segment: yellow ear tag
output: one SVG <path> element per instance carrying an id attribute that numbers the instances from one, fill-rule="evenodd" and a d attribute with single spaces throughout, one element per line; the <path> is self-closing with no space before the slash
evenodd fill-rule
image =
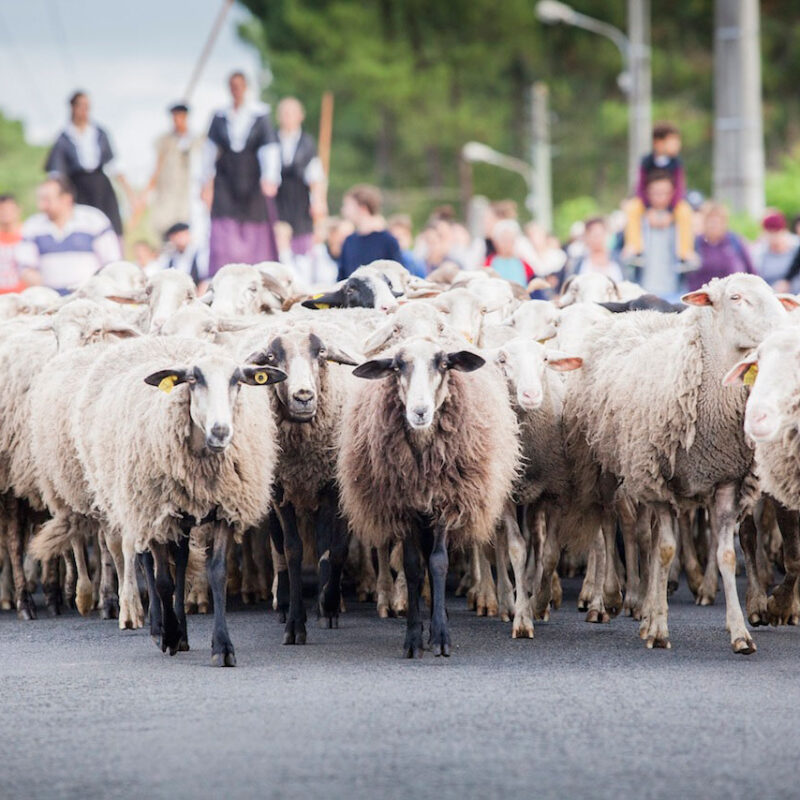
<path id="1" fill-rule="evenodd" d="M 753 364 L 745 373 L 743 377 L 743 384 L 746 386 L 751 386 L 754 384 L 756 377 L 758 373 L 758 368 L 757 364 Z"/>
<path id="2" fill-rule="evenodd" d="M 328 309 L 331 307 L 327 304 L 323 304 L 315 303 L 315 307 L 320 310 Z M 320 293 L 315 295 L 310 299 L 315 300 L 319 298 L 324 296 L 324 293 Z"/>
<path id="3" fill-rule="evenodd" d="M 179 377 L 175 375 L 171 375 L 162 379 L 158 385 L 159 390 L 167 394 L 169 394 L 173 389 L 178 378 Z"/>
<path id="4" fill-rule="evenodd" d="M 268 375 L 265 371 L 254 372 L 254 379 L 256 383 L 262 385 L 268 382 Z"/>

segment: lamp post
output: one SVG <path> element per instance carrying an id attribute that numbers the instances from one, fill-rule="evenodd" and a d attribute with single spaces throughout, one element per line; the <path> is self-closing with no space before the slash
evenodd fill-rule
<path id="1" fill-rule="evenodd" d="M 538 19 L 547 24 L 565 24 L 584 29 L 611 40 L 622 55 L 624 70 L 618 77 L 618 84 L 628 97 L 629 117 L 628 179 L 630 187 L 635 186 L 640 158 L 649 150 L 651 133 L 650 10 L 650 0 L 628 0 L 628 35 L 610 24 L 578 12 L 566 4 L 555 0 L 539 0 L 535 10 Z"/>
<path id="2" fill-rule="evenodd" d="M 529 191 L 526 201 L 526 207 L 533 212 L 534 208 L 533 188 L 535 184 L 532 167 L 525 161 L 502 153 L 480 142 L 470 141 L 463 145 L 461 152 L 462 159 L 470 164 L 478 162 L 485 163 L 519 174 L 525 181 Z"/>

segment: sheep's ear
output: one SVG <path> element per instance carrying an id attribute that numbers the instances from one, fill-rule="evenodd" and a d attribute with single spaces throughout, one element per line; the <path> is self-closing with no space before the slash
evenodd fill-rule
<path id="1" fill-rule="evenodd" d="M 734 365 L 724 377 L 722 383 L 725 386 L 738 385 L 745 385 L 750 386 L 754 383 L 758 370 L 757 359 L 753 354 Z"/>
<path id="2" fill-rule="evenodd" d="M 485 359 L 473 352 L 466 350 L 448 353 L 446 357 L 447 368 L 463 372 L 471 372 L 477 370 L 486 363 Z"/>
<path id="3" fill-rule="evenodd" d="M 126 323 L 113 321 L 108 323 L 104 326 L 104 332 L 115 336 L 119 338 L 132 338 L 142 336 L 141 332 L 136 328 Z"/>
<path id="4" fill-rule="evenodd" d="M 188 376 L 188 369 L 179 368 L 175 369 L 160 370 L 149 375 L 143 380 L 149 385 L 156 386 L 162 391 L 169 394 L 176 385 L 187 382 Z"/>
<path id="5" fill-rule="evenodd" d="M 302 302 L 303 307 L 311 309 L 323 309 L 341 307 L 344 303 L 342 290 L 337 291 L 317 294 Z"/>
<path id="6" fill-rule="evenodd" d="M 145 291 L 139 291 L 137 292 L 128 292 L 126 293 L 118 292 L 113 295 L 108 295 L 103 299 L 120 304 L 135 305 L 146 303 L 148 299 L 148 297 Z"/>
<path id="7" fill-rule="evenodd" d="M 389 323 L 374 331 L 363 344 L 364 352 L 371 353 L 380 350 L 391 338 L 395 332 L 394 323 Z"/>
<path id="8" fill-rule="evenodd" d="M 545 356 L 546 365 L 552 369 L 561 372 L 571 371 L 580 368 L 583 364 L 583 359 L 580 357 L 572 356 L 556 351 L 548 351 Z"/>
<path id="9" fill-rule="evenodd" d="M 205 292 L 202 296 L 198 298 L 197 302 L 199 302 L 208 305 L 212 304 L 214 295 L 213 290 L 209 289 L 209 290 Z"/>
<path id="10" fill-rule="evenodd" d="M 792 311 L 800 307 L 800 300 L 795 295 L 786 293 L 778 293 L 776 296 L 783 306 L 788 311 Z"/>
<path id="11" fill-rule="evenodd" d="M 281 382 L 286 380 L 288 376 L 285 372 L 274 367 L 266 366 L 243 366 L 238 368 L 236 376 L 239 382 L 250 385 L 269 385 Z"/>
<path id="12" fill-rule="evenodd" d="M 338 347 L 326 344 L 326 351 L 325 360 L 344 365 L 355 366 L 362 362 L 364 358 L 349 353 L 343 349 Z"/>
<path id="13" fill-rule="evenodd" d="M 546 290 L 552 288 L 546 279 L 539 277 L 535 277 L 531 279 L 526 288 L 526 291 L 529 293 L 536 291 L 542 290 Z"/>
<path id="14" fill-rule="evenodd" d="M 373 380 L 386 378 L 394 372 L 396 366 L 394 358 L 384 358 L 382 359 L 374 359 L 363 363 L 355 368 L 352 374 L 357 377 Z"/>
<path id="15" fill-rule="evenodd" d="M 688 305 L 701 306 L 712 306 L 713 304 L 708 291 L 702 289 L 683 295 L 681 298 L 682 302 Z"/>
<path id="16" fill-rule="evenodd" d="M 28 326 L 28 330 L 37 331 L 53 331 L 53 316 L 47 315 Z"/>

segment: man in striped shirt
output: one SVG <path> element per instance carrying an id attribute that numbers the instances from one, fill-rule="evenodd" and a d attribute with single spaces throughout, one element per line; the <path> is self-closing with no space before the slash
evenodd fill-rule
<path id="1" fill-rule="evenodd" d="M 39 187 L 37 194 L 39 213 L 29 218 L 23 225 L 18 257 L 23 279 L 28 285 L 44 285 L 66 294 L 78 287 L 103 266 L 121 258 L 120 242 L 107 217 L 98 209 L 74 203 L 74 190 L 66 177 L 55 174 L 49 176 Z"/>

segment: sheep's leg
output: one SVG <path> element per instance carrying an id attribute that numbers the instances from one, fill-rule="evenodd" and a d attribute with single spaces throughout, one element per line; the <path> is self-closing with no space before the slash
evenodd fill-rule
<path id="1" fill-rule="evenodd" d="M 774 589 L 768 601 L 767 608 L 767 617 L 770 624 L 775 625 L 797 625 L 800 620 L 800 610 L 798 603 L 796 590 L 800 576 L 800 530 L 798 526 L 799 517 L 797 512 L 790 511 L 781 505 L 776 504 L 775 512 L 783 538 L 783 546 L 785 577 L 782 583 Z"/>
<path id="2" fill-rule="evenodd" d="M 118 571 L 120 568 L 118 562 L 116 552 L 121 549 L 123 563 L 122 568 L 121 587 L 119 595 L 120 601 L 120 611 L 118 623 L 121 630 L 142 628 L 144 624 L 144 612 L 141 604 L 136 577 L 136 554 L 133 540 L 128 537 L 110 536 L 106 535 L 106 542 L 114 558 Z"/>
<path id="3" fill-rule="evenodd" d="M 306 643 L 306 613 L 302 596 L 302 567 L 303 547 L 302 540 L 299 534 L 294 506 L 290 502 L 279 507 L 278 511 L 284 536 L 284 552 L 287 560 L 289 579 L 289 609 L 283 641 L 285 645 Z"/>
<path id="4" fill-rule="evenodd" d="M 766 589 L 760 581 L 756 564 L 757 559 L 756 548 L 757 530 L 753 514 L 747 514 L 740 524 L 739 535 L 745 562 L 747 579 L 746 596 L 746 610 L 747 618 L 751 625 L 755 627 L 768 624 L 767 602 L 768 604 Z"/>
<path id="5" fill-rule="evenodd" d="M 271 582 L 270 567 L 267 552 L 267 542 L 268 534 L 266 526 L 262 525 L 258 528 L 253 529 L 252 534 L 252 547 L 253 557 L 256 567 L 256 581 L 258 588 L 258 600 L 269 603 L 270 599 L 270 588 Z"/>
<path id="6" fill-rule="evenodd" d="M 125 567 L 121 539 L 107 531 L 98 531 L 96 538 L 98 553 L 98 571 L 100 575 L 100 583 L 99 594 L 101 614 L 102 619 L 117 619 L 120 614 L 120 600 L 117 588 L 122 586 Z M 138 601 L 138 588 L 136 595 Z"/>
<path id="7" fill-rule="evenodd" d="M 174 610 L 178 625 L 179 638 L 177 647 L 178 651 L 189 651 L 185 603 L 186 575 L 189 557 L 190 527 L 184 529 L 185 535 L 176 543 L 170 543 L 170 550 L 174 558 L 175 568 Z"/>
<path id="8" fill-rule="evenodd" d="M 738 599 L 735 576 L 736 564 L 736 556 L 734 548 L 734 536 L 739 510 L 735 484 L 727 484 L 717 488 L 711 506 L 711 522 L 712 532 L 716 531 L 717 549 L 717 560 L 722 579 L 726 603 L 726 626 L 730 633 L 732 647 L 735 653 L 750 654 L 756 652 L 756 647 L 745 625 L 744 616 Z"/>
<path id="9" fill-rule="evenodd" d="M 85 546 L 83 540 L 72 540 L 72 552 L 77 573 L 77 580 L 75 598 L 75 602 L 77 609 L 82 616 L 88 615 L 91 611 L 93 607 L 93 589 L 86 562 L 85 553 Z"/>
<path id="10" fill-rule="evenodd" d="M 661 504 L 655 507 L 658 523 L 657 546 L 652 549 L 647 596 L 643 608 L 639 634 L 646 642 L 647 648 L 671 648 L 668 629 L 668 617 L 667 584 L 670 566 L 675 554 L 675 537 L 672 516 L 668 506 Z"/>
<path id="11" fill-rule="evenodd" d="M 377 576 L 377 613 L 380 618 L 388 618 L 391 608 L 391 598 L 393 587 L 393 582 L 390 565 L 389 543 L 384 542 L 376 548 L 377 550 L 378 571 Z"/>
<path id="12" fill-rule="evenodd" d="M 676 551 L 669 571 L 667 588 L 669 597 L 678 589 L 681 571 L 681 538 L 678 526 L 678 517 L 674 522 L 674 526 L 677 530 L 676 541 Z"/>
<path id="13" fill-rule="evenodd" d="M 718 569 L 715 557 L 719 547 L 719 530 L 714 524 L 710 524 L 709 528 L 708 547 L 708 557 L 703 580 L 696 596 L 696 604 L 704 606 L 714 604 L 718 587 Z M 703 525 L 702 514 L 700 524 Z"/>
<path id="14" fill-rule="evenodd" d="M 595 537 L 593 547 L 594 555 L 594 572 L 591 582 L 592 592 L 585 621 L 591 623 L 610 623 L 610 616 L 605 608 L 603 587 L 605 582 L 607 554 L 606 541 L 607 520 L 604 518 L 603 522 Z"/>
<path id="15" fill-rule="evenodd" d="M 685 511 L 678 514 L 678 525 L 681 560 L 687 578 L 687 582 L 691 592 L 696 597 L 704 577 L 697 552 L 693 534 L 693 512 Z"/>
<path id="16" fill-rule="evenodd" d="M 24 536 L 23 511 L 19 502 L 13 496 L 7 495 L 4 502 L 6 521 L 6 542 L 10 559 L 14 584 L 15 600 L 18 618 L 22 620 L 29 620 L 36 619 L 36 608 L 26 582 L 23 562 L 24 552 Z"/>
<path id="17" fill-rule="evenodd" d="M 334 488 L 330 488 L 324 493 L 315 519 L 317 548 L 319 555 L 319 590 L 318 607 L 321 628 L 338 628 L 338 621 L 341 599 L 341 577 L 348 549 L 348 541 L 346 525 L 338 513 L 338 497 Z M 365 551 L 371 567 L 370 552 Z"/>
<path id="18" fill-rule="evenodd" d="M 480 545 L 473 544 L 470 550 L 470 556 L 468 562 L 468 570 L 466 578 L 467 582 L 465 591 L 468 610 L 477 610 L 477 598 L 480 587 L 481 571 Z"/>
<path id="19" fill-rule="evenodd" d="M 161 652 L 168 652 L 172 656 L 178 652 L 180 637 L 179 625 L 174 608 L 174 598 L 175 586 L 170 569 L 169 556 L 169 546 L 164 543 L 152 542 L 150 548 L 155 565 L 155 579 L 156 591 L 160 601 L 163 624 L 163 631 L 161 639 Z"/>
<path id="20" fill-rule="evenodd" d="M 236 663 L 234 648 L 228 632 L 226 617 L 227 555 L 233 541 L 233 532 L 230 526 L 224 523 L 219 523 L 214 526 L 212 543 L 208 549 L 206 562 L 209 584 L 212 594 L 214 610 L 214 624 L 212 638 L 212 665 L 234 667 Z"/>
<path id="21" fill-rule="evenodd" d="M 588 554 L 585 575 L 577 602 L 578 611 L 588 611 L 591 600 L 595 593 L 595 585 L 597 574 L 598 544 L 600 540 L 596 537 L 603 535 L 599 530 L 597 536 L 594 537 Z"/>
<path id="22" fill-rule="evenodd" d="M 404 567 L 404 542 L 395 542 L 390 551 L 390 564 L 396 575 L 392 597 L 391 605 L 393 613 L 398 617 L 405 616 L 407 612 L 408 596 L 408 590 Z"/>
<path id="23" fill-rule="evenodd" d="M 252 535 L 252 530 L 247 529 L 242 538 L 241 549 L 242 553 L 241 572 L 241 599 L 243 604 L 249 605 L 256 601 L 256 567 L 253 559 L 251 543 Z"/>
<path id="24" fill-rule="evenodd" d="M 639 582 L 640 588 L 638 602 L 632 606 L 632 618 L 641 621 L 643 612 L 644 602 L 649 589 L 651 569 L 651 560 L 654 536 L 656 536 L 653 529 L 656 522 L 651 508 L 646 505 L 639 505 L 637 510 L 636 525 L 636 537 L 639 553 L 639 569 L 640 575 Z"/>
<path id="25" fill-rule="evenodd" d="M 434 656 L 450 657 L 451 642 L 447 617 L 445 598 L 446 581 L 449 563 L 447 547 L 447 532 L 443 525 L 437 525 L 432 532 L 428 530 L 423 532 L 423 540 L 426 544 L 430 543 L 430 551 L 427 558 L 432 590 L 432 601 L 429 643 Z"/>
<path id="26" fill-rule="evenodd" d="M 156 585 L 154 559 L 150 550 L 137 555 L 137 560 L 145 576 L 148 592 L 150 627 L 150 636 L 160 649 L 163 633 L 163 619 L 160 599 L 157 592 Z"/>
<path id="27" fill-rule="evenodd" d="M 422 630 L 422 622 L 420 608 L 421 583 L 424 575 L 419 544 L 416 537 L 408 536 L 403 543 L 403 565 L 407 589 L 406 633 L 403 652 L 405 658 L 421 658 L 423 653 Z"/>
<path id="28" fill-rule="evenodd" d="M 56 556 L 48 559 L 42 562 L 42 583 L 46 606 L 48 613 L 52 618 L 61 615 L 60 588 L 60 576 L 59 563 L 60 557 Z"/>
<path id="29" fill-rule="evenodd" d="M 67 608 L 76 608 L 76 583 L 78 579 L 76 564 L 72 553 L 66 552 L 63 556 L 63 571 L 64 575 L 63 590 L 63 595 L 64 603 Z M 90 598 L 91 608 L 94 608 L 94 597 L 93 586 L 90 576 L 89 581 Z M 84 556 L 84 563 L 86 561 Z"/>
<path id="30" fill-rule="evenodd" d="M 377 578 L 371 556 L 371 551 L 359 542 L 355 543 L 358 553 L 357 566 L 359 578 L 356 588 L 356 593 L 358 602 L 367 602 L 376 597 L 377 589 Z"/>
<path id="31" fill-rule="evenodd" d="M 488 616 L 493 617 L 498 615 L 498 607 L 494 580 L 492 575 L 491 564 L 487 556 L 483 546 L 478 546 L 475 551 L 478 557 L 479 575 L 478 593 L 476 599 L 476 611 L 478 616 Z"/>
<path id="32" fill-rule="evenodd" d="M 507 622 L 511 620 L 514 613 L 514 590 L 509 575 L 509 561 L 507 528 L 508 522 L 506 518 L 509 513 L 507 509 L 496 528 L 494 548 L 497 577 L 496 588 L 496 596 L 500 617 L 503 622 Z M 511 514 L 515 513 L 512 508 Z"/>
<path id="33" fill-rule="evenodd" d="M 620 501 L 617 505 L 618 518 L 622 532 L 624 546 L 626 579 L 625 584 L 625 595 L 623 605 L 623 615 L 632 616 L 635 608 L 640 602 L 639 596 L 640 590 L 639 554 L 636 530 L 637 510 L 633 503 L 627 499 Z"/>
<path id="34" fill-rule="evenodd" d="M 0 608 L 4 611 L 10 611 L 13 607 L 13 585 L 11 565 L 9 556 L 1 536 L 0 537 L 0 553 L 2 564 L 2 572 L 0 572 Z"/>
<path id="35" fill-rule="evenodd" d="M 523 533 L 523 538 L 527 538 L 530 543 L 528 559 L 526 570 L 526 588 L 531 595 L 535 595 L 537 587 L 541 585 L 543 578 L 543 554 L 547 533 L 547 514 L 543 506 L 539 505 L 535 508 L 531 506 L 523 506 L 522 511 L 520 528 Z M 531 517 L 533 517 L 533 525 L 529 526 Z M 557 512 L 551 510 L 550 516 Z M 526 528 L 529 535 L 525 537 Z"/>
<path id="36" fill-rule="evenodd" d="M 530 603 L 526 583 L 526 571 L 527 549 L 525 540 L 520 530 L 515 513 L 516 509 L 512 507 L 504 516 L 509 557 L 514 575 L 515 591 L 514 617 L 512 627 L 512 638 L 533 638 L 534 634 L 533 622 L 530 613 Z"/>
<path id="37" fill-rule="evenodd" d="M 268 525 L 274 574 L 273 583 L 273 607 L 278 613 L 279 622 L 286 623 L 289 606 L 289 580 L 288 567 L 284 553 L 283 532 L 280 521 L 275 511 L 273 510 L 269 513 Z"/>
<path id="38" fill-rule="evenodd" d="M 622 585 L 617 568 L 616 535 L 616 514 L 608 513 L 603 525 L 603 530 L 605 565 L 602 588 L 603 596 L 603 603 L 606 611 L 610 617 L 616 617 L 620 612 L 623 604 L 622 591 Z"/>
<path id="39" fill-rule="evenodd" d="M 550 614 L 550 605 L 552 594 L 553 580 L 561 553 L 561 549 L 558 540 L 558 531 L 556 525 L 550 523 L 547 527 L 547 533 L 542 552 L 542 577 L 531 600 L 532 614 L 534 620 L 548 621 Z"/>

